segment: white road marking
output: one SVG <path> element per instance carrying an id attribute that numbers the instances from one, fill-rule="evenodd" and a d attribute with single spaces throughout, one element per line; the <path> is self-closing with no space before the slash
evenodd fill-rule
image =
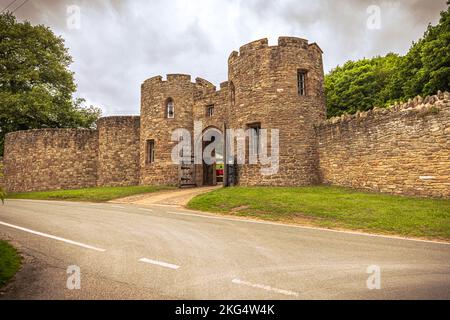
<path id="1" fill-rule="evenodd" d="M 240 285 L 243 285 L 255 288 L 273 292 L 289 296 L 299 296 L 299 294 L 298 293 L 293 291 L 275 288 L 267 285 L 258 284 L 254 284 L 250 282 L 239 280 L 241 279 L 234 279 L 233 278 L 232 283 Z"/>
<path id="2" fill-rule="evenodd" d="M 111 205 L 111 207 L 116 208 L 126 209 L 124 208 L 126 207 L 116 205 Z"/>
<path id="3" fill-rule="evenodd" d="M 404 237 L 392 235 L 390 237 L 389 235 L 373 234 L 361 232 L 341 230 L 336 230 L 324 228 L 307 226 L 295 225 L 271 222 L 260 221 L 254 220 L 233 218 L 223 217 L 218 217 L 210 215 L 204 214 L 198 214 L 182 212 L 167 211 L 166 213 L 174 214 L 179 215 L 192 216 L 211 219 L 234 221 L 250 223 L 262 224 L 304 229 L 314 230 L 338 233 L 357 235 L 362 236 L 383 238 L 387 239 L 402 240 L 428 243 L 446 245 L 450 245 L 450 242 L 446 242 L 440 241 L 411 238 Z M 56 203 L 67 205 L 69 202 L 58 201 L 36 200 L 14 199 L 9 199 L 4 202 L 38 202 L 49 204 L 58 204 Z M 152 204 L 152 206 L 171 207 L 174 209 L 181 206 L 164 205 Z M 76 204 L 82 204 L 81 202 Z"/>
<path id="4" fill-rule="evenodd" d="M 164 262 L 155 260 L 153 260 L 145 258 L 142 258 L 138 261 L 150 264 L 158 265 L 164 267 L 176 270 L 180 268 L 180 266 Z"/>
<path id="5" fill-rule="evenodd" d="M 51 239 L 61 241 L 70 244 L 89 249 L 101 252 L 105 252 L 106 250 L 74 241 L 63 238 L 36 231 L 18 226 L 7 223 L 0 221 L 0 225 L 2 225 L 20 230 L 26 232 Z"/>
<path id="6" fill-rule="evenodd" d="M 430 240 L 410 238 L 392 235 L 393 236 L 386 235 L 365 233 L 363 232 L 340 230 L 336 230 L 324 228 L 307 226 L 295 225 L 279 223 L 254 220 L 244 219 L 225 217 L 215 216 L 204 214 L 197 214 L 193 213 L 181 212 L 167 211 L 167 213 L 184 216 L 182 215 L 189 216 L 200 217 L 209 219 L 213 219 L 231 221 L 260 224 L 271 225 L 303 229 L 323 231 L 330 232 L 347 234 L 388 239 L 401 240 L 420 242 L 430 243 L 437 244 L 450 245 L 450 242 L 446 242 Z"/>
<path id="7" fill-rule="evenodd" d="M 151 212 L 153 212 L 153 210 L 145 208 L 138 208 L 138 210 L 146 211 Z"/>

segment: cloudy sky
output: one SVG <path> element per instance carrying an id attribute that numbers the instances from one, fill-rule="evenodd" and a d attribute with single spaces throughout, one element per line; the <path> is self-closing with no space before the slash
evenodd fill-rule
<path id="1" fill-rule="evenodd" d="M 75 73 L 78 86 L 77 96 L 86 98 L 88 103 L 100 106 L 106 115 L 139 113 L 140 84 L 148 77 L 170 73 L 185 73 L 205 78 L 217 85 L 227 79 L 227 59 L 231 51 L 250 41 L 267 37 L 271 45 L 276 43 L 278 36 L 298 36 L 319 44 L 324 52 L 325 72 L 350 59 L 357 59 L 394 52 L 405 54 L 413 41 L 421 37 L 428 23 L 436 24 L 439 19 L 439 11 L 446 9 L 445 0 L 314 0 L 135 0 L 0 0 L 0 10 L 8 6 L 20 20 L 26 19 L 35 24 L 45 24 L 64 38 L 74 61 L 71 68 Z"/>

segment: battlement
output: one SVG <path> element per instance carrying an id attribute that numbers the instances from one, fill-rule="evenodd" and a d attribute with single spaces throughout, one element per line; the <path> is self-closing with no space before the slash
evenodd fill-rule
<path id="1" fill-rule="evenodd" d="M 216 88 L 212 83 L 205 79 L 198 77 L 195 80 L 196 85 L 197 85 L 205 89 L 208 89 L 215 92 Z"/>
<path id="2" fill-rule="evenodd" d="M 221 90 L 225 88 L 228 88 L 229 86 L 229 82 L 227 81 L 223 81 L 225 82 L 220 83 L 220 88 Z"/>
<path id="3" fill-rule="evenodd" d="M 177 84 L 178 83 L 184 84 L 188 83 L 199 87 L 204 90 L 211 91 L 215 91 L 216 87 L 212 83 L 207 80 L 200 77 L 197 77 L 193 83 L 191 80 L 192 79 L 191 75 L 185 74 L 167 74 L 166 77 L 167 80 L 163 80 L 162 76 L 158 75 L 145 80 L 142 84 L 142 87 L 147 86 L 159 85 L 163 83 Z"/>
<path id="4" fill-rule="evenodd" d="M 159 85 L 166 82 L 173 83 L 187 83 L 185 82 L 191 83 L 191 75 L 183 74 L 167 74 L 166 77 L 167 80 L 163 80 L 163 79 L 162 75 L 154 76 L 145 80 L 142 84 L 142 86 L 146 86 Z"/>
<path id="5" fill-rule="evenodd" d="M 306 49 L 308 49 L 308 40 L 302 38 L 294 37 L 279 37 L 278 40 L 278 46 L 283 47 L 298 47 Z"/>
<path id="6" fill-rule="evenodd" d="M 250 51 L 256 50 L 263 49 L 268 47 L 268 40 L 267 38 L 263 38 L 263 39 L 253 41 L 242 46 L 241 46 L 239 50 L 241 56 L 242 55 Z"/>
<path id="7" fill-rule="evenodd" d="M 314 43 L 308 45 L 309 48 L 314 49 L 320 53 L 321 54 L 323 54 L 323 51 L 318 44 L 314 42 Z"/>
<path id="8" fill-rule="evenodd" d="M 295 48 L 299 48 L 307 50 L 312 49 L 316 50 L 321 53 L 323 53 L 322 49 L 315 43 L 309 44 L 308 40 L 303 38 L 295 37 L 279 37 L 278 41 L 276 46 L 269 46 L 267 37 L 265 38 L 248 43 L 240 47 L 238 51 L 233 51 L 230 55 L 228 60 L 229 62 L 233 60 L 238 57 L 244 56 L 247 54 L 258 50 L 271 48 L 276 50 L 278 48 L 286 47 Z"/>
<path id="9" fill-rule="evenodd" d="M 191 75 L 183 74 L 167 74 L 167 81 L 170 82 L 191 82 Z"/>

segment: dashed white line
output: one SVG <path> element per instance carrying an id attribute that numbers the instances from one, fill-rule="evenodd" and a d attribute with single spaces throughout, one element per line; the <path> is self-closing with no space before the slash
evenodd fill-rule
<path id="1" fill-rule="evenodd" d="M 112 205 L 111 207 L 116 208 L 124 209 L 126 207 L 116 205 Z"/>
<path id="2" fill-rule="evenodd" d="M 233 279 L 231 282 L 235 284 L 248 286 L 254 288 L 261 289 L 289 296 L 299 296 L 299 293 L 293 291 L 275 288 L 267 285 L 258 284 L 254 284 L 250 282 L 239 280 L 241 279 Z"/>
<path id="3" fill-rule="evenodd" d="M 153 212 L 153 210 L 145 208 L 138 208 L 138 210 L 146 211 L 151 212 Z"/>
<path id="4" fill-rule="evenodd" d="M 139 259 L 140 262 L 149 263 L 147 264 L 152 264 L 168 268 L 176 270 L 180 268 L 180 266 L 164 262 L 150 259 L 144 258 Z"/>
<path id="5" fill-rule="evenodd" d="M 36 231 L 18 226 L 3 222 L 0 221 L 0 225 L 2 225 L 20 230 L 26 232 L 40 236 L 63 242 L 81 247 L 101 252 L 107 251 L 106 250 L 78 242 L 70 240 L 60 237 Z"/>

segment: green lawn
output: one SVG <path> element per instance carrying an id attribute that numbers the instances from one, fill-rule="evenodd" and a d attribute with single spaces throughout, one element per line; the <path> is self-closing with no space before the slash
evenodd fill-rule
<path id="1" fill-rule="evenodd" d="M 198 210 L 228 214 L 239 216 L 249 216 L 267 220 L 306 224 L 323 227 L 359 230 L 379 233 L 392 234 L 450 240 L 450 199 L 429 199 L 406 197 L 364 192 L 339 187 L 317 186 L 315 187 L 281 188 L 273 187 L 244 187 L 222 188 L 209 193 L 197 196 L 188 203 L 189 208 Z"/>
<path id="2" fill-rule="evenodd" d="M 14 193 L 7 193 L 6 198 L 9 199 L 22 199 L 53 200 L 76 201 L 81 201 L 102 202 L 134 195 L 172 189 L 175 187 L 165 186 L 128 186 L 126 187 L 99 187 L 79 189 L 36 192 Z"/>
<path id="3" fill-rule="evenodd" d="M 9 280 L 13 277 L 20 267 L 21 263 L 21 259 L 16 250 L 8 243 L 6 241 L 0 240 L 0 287 L 4 286 L 7 282 Z"/>

